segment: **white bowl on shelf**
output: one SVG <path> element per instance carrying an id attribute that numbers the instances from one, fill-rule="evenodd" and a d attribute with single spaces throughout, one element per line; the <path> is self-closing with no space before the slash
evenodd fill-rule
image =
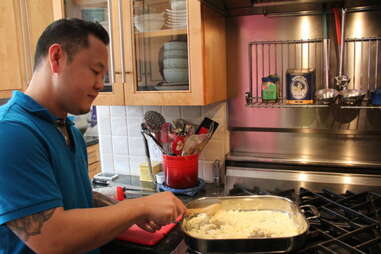
<path id="1" fill-rule="evenodd" d="M 171 5 L 171 9 L 176 10 L 186 10 L 187 5 L 187 1 L 185 0 L 171 0 L 170 5 Z"/>
<path id="2" fill-rule="evenodd" d="M 187 20 L 187 18 L 185 17 L 180 17 L 182 18 L 178 17 L 174 17 L 168 16 L 166 20 L 166 21 L 177 22 L 186 22 Z"/>
<path id="3" fill-rule="evenodd" d="M 164 59 L 163 62 L 164 69 L 169 69 L 184 68 L 188 68 L 188 58 L 166 58 L 168 59 Z"/>
<path id="4" fill-rule="evenodd" d="M 163 71 L 165 80 L 170 83 L 187 83 L 188 81 L 188 69 L 186 68 L 165 68 Z"/>
<path id="5" fill-rule="evenodd" d="M 168 13 L 181 15 L 185 15 L 187 14 L 187 10 L 180 10 L 166 9 L 165 11 L 168 15 Z"/>
<path id="6" fill-rule="evenodd" d="M 135 26 L 139 32 L 148 32 L 153 31 L 160 30 L 164 24 L 164 20 L 163 14 L 157 14 L 151 13 L 153 14 L 147 14 L 139 15 L 134 17 L 134 22 Z"/>
<path id="7" fill-rule="evenodd" d="M 176 50 L 178 49 L 183 50 L 187 49 L 187 42 L 185 41 L 171 41 L 164 43 L 164 49 L 167 50 Z"/>
<path id="8" fill-rule="evenodd" d="M 173 50 L 164 50 L 164 59 L 171 58 L 187 58 L 188 54 L 187 49 L 175 49 Z"/>
<path id="9" fill-rule="evenodd" d="M 87 8 L 81 8 L 81 18 L 85 20 L 95 22 L 95 21 L 99 22 L 103 22 L 107 21 L 108 17 L 107 13 L 105 8 L 89 7 L 85 7 Z"/>

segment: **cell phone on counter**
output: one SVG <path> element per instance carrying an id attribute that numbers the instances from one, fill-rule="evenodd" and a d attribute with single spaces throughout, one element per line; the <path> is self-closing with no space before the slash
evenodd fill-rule
<path id="1" fill-rule="evenodd" d="M 98 180 L 111 181 L 117 178 L 118 178 L 118 174 L 106 172 L 103 172 L 96 174 L 94 177 L 95 180 Z"/>
<path id="2" fill-rule="evenodd" d="M 211 133 L 210 137 L 211 136 L 212 136 L 218 127 L 218 122 L 212 120 L 206 117 L 201 123 L 198 127 L 195 133 L 198 134 L 208 134 L 210 131 Z"/>

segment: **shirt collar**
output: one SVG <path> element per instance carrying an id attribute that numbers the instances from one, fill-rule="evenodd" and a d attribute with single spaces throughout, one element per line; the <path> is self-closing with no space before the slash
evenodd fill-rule
<path id="1" fill-rule="evenodd" d="M 53 123 L 56 124 L 63 121 L 63 119 L 61 119 L 55 116 L 55 115 L 48 111 L 48 109 L 44 107 L 37 102 L 31 97 L 22 92 L 18 91 L 14 91 L 11 100 L 8 102 L 12 104 L 17 104 L 29 112 L 45 120 Z M 65 119 L 65 123 L 68 125 L 72 125 L 74 124 L 67 116 Z"/>

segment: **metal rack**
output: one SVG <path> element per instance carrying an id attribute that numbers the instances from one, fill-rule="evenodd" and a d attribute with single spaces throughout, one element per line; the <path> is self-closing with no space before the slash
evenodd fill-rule
<path id="1" fill-rule="evenodd" d="M 246 105 L 251 107 L 262 108 L 309 108 L 328 107 L 328 105 L 313 104 L 305 105 L 291 105 L 285 104 L 286 96 L 286 85 L 285 87 L 287 69 L 304 68 L 314 68 L 316 72 L 316 91 L 323 88 L 334 88 L 334 82 L 329 80 L 328 76 L 330 72 L 329 67 L 329 63 L 331 48 L 331 44 L 329 39 L 327 45 L 327 63 L 325 66 L 323 39 L 312 39 L 308 40 L 261 41 L 250 42 L 248 46 L 249 64 L 249 90 L 246 94 Z M 345 40 L 344 51 L 344 73 L 351 77 L 351 81 L 348 88 L 355 89 L 362 89 L 370 91 L 380 87 L 377 85 L 380 81 L 378 77 L 381 62 L 379 58 L 379 49 L 381 37 L 373 37 L 371 38 L 351 38 Z M 277 74 L 279 77 L 279 90 L 277 103 L 263 103 L 261 96 L 261 78 L 271 74 Z M 364 100 L 362 105 L 348 106 L 339 106 L 342 108 L 358 108 L 381 109 L 381 107 L 369 105 L 369 94 Z"/>

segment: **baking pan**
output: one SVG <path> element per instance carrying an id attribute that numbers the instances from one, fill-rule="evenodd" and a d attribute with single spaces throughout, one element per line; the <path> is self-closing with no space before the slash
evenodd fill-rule
<path id="1" fill-rule="evenodd" d="M 286 213 L 291 217 L 293 222 L 296 224 L 298 233 L 295 235 L 287 237 L 258 237 L 226 239 L 210 239 L 200 238 L 190 234 L 188 221 L 194 214 L 185 216 L 181 224 L 181 228 L 183 231 L 186 244 L 192 249 L 204 253 L 237 253 L 241 252 L 262 253 L 287 253 L 300 248 L 304 245 L 309 228 L 309 222 L 301 212 L 296 204 L 289 199 L 277 196 L 267 195 L 255 195 L 251 196 L 247 196 L 205 197 L 194 200 L 187 204 L 187 208 L 200 208 L 207 207 L 213 204 L 219 204 L 219 209 L 246 211 L 257 211 L 266 210 Z"/>

